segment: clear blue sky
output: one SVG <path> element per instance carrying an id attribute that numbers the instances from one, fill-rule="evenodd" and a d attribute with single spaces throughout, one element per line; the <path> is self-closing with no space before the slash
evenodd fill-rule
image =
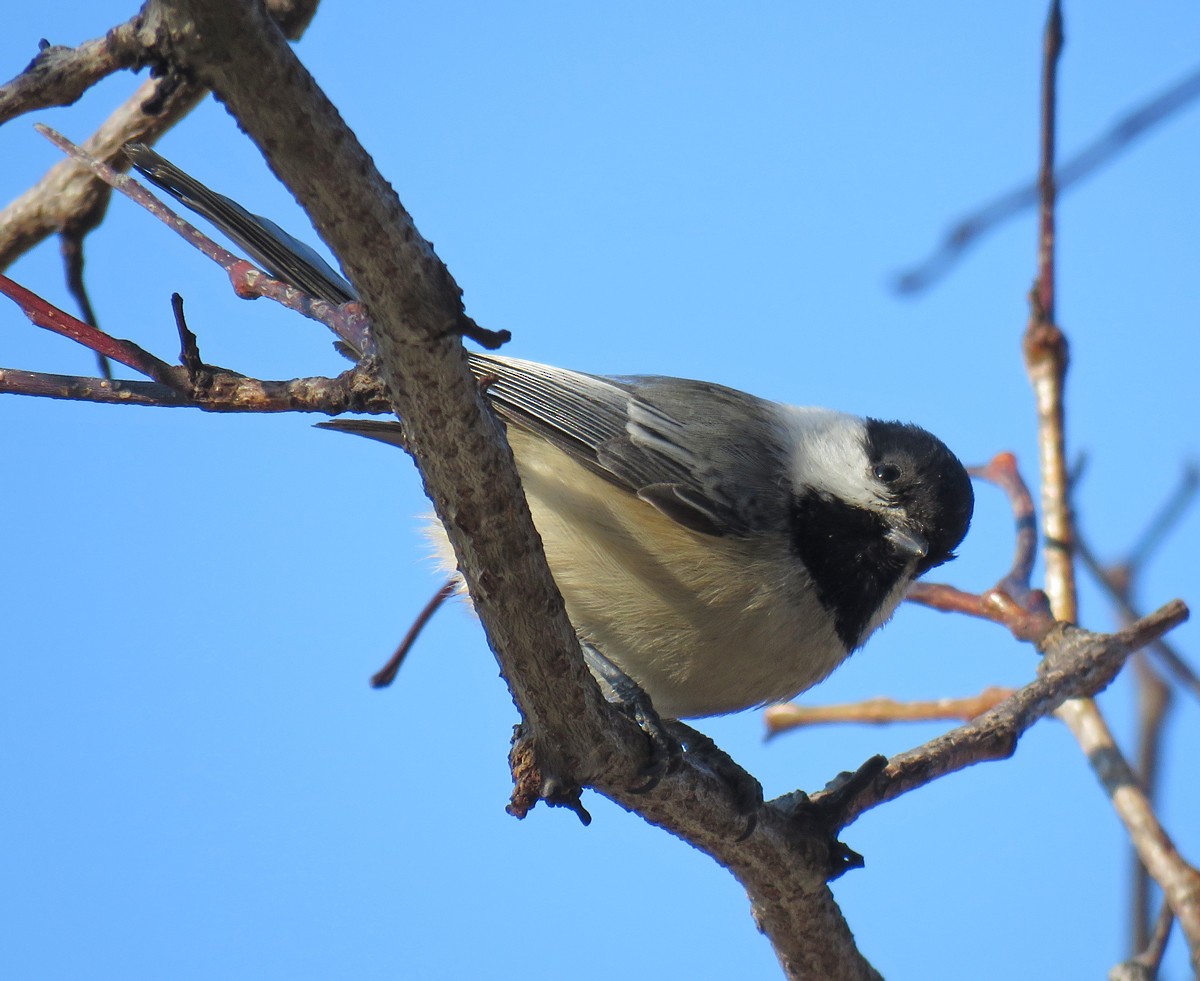
<path id="1" fill-rule="evenodd" d="M 438 583 L 419 532 L 424 503 L 409 460 L 381 446 L 313 430 L 301 416 L 241 417 L 14 399 L 0 399 L 5 560 L 0 566 L 5 641 L 0 656 L 0 976 L 17 979 L 402 978 L 775 978 L 778 970 L 735 882 L 705 857 L 590 794 L 593 826 L 539 807 L 524 823 L 508 818 L 506 751 L 515 713 L 476 621 L 460 608 L 439 615 L 391 690 L 374 693 L 366 683 Z M 511 354 L 597 372 L 674 374 L 715 380 L 777 399 L 921 422 L 972 462 L 1011 448 L 1034 476 L 1033 412 L 1018 348 L 1035 261 L 1032 215 L 1003 226 L 926 296 L 900 300 L 887 287 L 893 272 L 925 254 L 952 218 L 1033 173 L 1043 3 L 885 5 L 616 3 L 594 8 L 456 3 L 325 5 L 298 48 L 464 288 L 469 312 L 482 324 L 514 331 Z M 1124 953 L 1126 869 L 1124 833 L 1068 732 L 1052 720 L 1034 728 L 1011 761 L 976 767 L 866 815 L 844 837 L 868 862 L 833 887 L 864 952 L 889 979 L 1099 978 Z M 1198 455 L 1200 107 L 1190 108 L 1062 201 L 1059 317 L 1071 336 L 1070 447 L 1091 460 L 1078 500 L 1081 525 L 1103 556 L 1118 557 Z M 180 290 L 206 360 L 265 378 L 334 373 L 345 366 L 319 328 L 269 305 L 234 300 L 219 272 L 125 200 L 88 244 L 88 279 L 103 327 L 169 358 L 177 347 L 167 297 Z M 1069 154 L 1129 108 L 1195 66 L 1200 8 L 1177 0 L 1151 5 L 1067 3 L 1060 143 Z M 1037 659 L 996 627 L 909 608 L 805 702 L 962 695 L 1031 678 Z M 753 712 L 701 724 L 776 795 L 931 738 L 942 726 L 820 729 L 763 744 L 761 717 Z M 223 109 L 206 104 L 160 144 L 180 165 L 302 234 L 309 226 Z M 42 112 L 0 129 L 0 199 L 10 200 L 58 157 L 30 127 L 35 118 L 82 140 L 136 81 L 121 75 L 68 110 Z M 133 13 L 132 2 L 11 4 L 0 39 L 0 75 L 14 75 L 43 38 L 77 44 Z M 1197 705 L 1182 698 L 1167 733 L 1165 822 L 1191 860 L 1200 861 L 1200 794 L 1186 747 L 1200 745 Z M 1011 522 L 999 492 L 982 487 L 975 526 L 945 578 L 971 589 L 992 583 L 1011 555 Z M 0 365 L 90 374 L 91 355 L 34 329 L 0 302 Z M 1197 596 L 1198 508 L 1165 546 L 1141 584 L 1145 605 Z M 10 270 L 20 281 L 68 307 L 52 243 Z M 1101 701 L 1128 745 L 1133 688 L 1122 680 Z M 1082 597 L 1085 624 L 1108 628 L 1110 610 L 1090 587 Z M 1168 977 L 1185 978 L 1183 943 L 1174 937 Z M 1198 628 L 1186 625 L 1175 639 L 1195 655 Z"/>

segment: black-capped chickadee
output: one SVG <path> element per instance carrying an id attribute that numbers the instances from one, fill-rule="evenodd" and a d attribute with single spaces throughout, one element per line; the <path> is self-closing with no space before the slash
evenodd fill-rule
<path id="1" fill-rule="evenodd" d="M 972 519 L 973 495 L 967 471 L 941 441 L 915 426 L 775 403 L 715 384 L 664 377 L 602 377 L 495 355 L 469 354 L 472 371 L 488 380 L 486 397 L 503 419 L 546 557 L 594 672 L 611 683 L 606 666 L 614 665 L 642 688 L 661 717 L 677 719 L 722 714 L 793 697 L 820 681 L 889 618 L 915 578 L 952 558 Z M 223 229 L 273 275 L 337 304 L 355 296 L 352 287 L 307 247 L 274 225 L 201 185 L 145 147 L 129 152 L 139 172 Z M 399 425 L 395 422 L 336 420 L 326 426 L 399 444 Z"/>

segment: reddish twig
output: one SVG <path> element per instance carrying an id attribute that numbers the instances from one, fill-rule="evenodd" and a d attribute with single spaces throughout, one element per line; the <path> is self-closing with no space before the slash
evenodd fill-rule
<path id="1" fill-rule="evenodd" d="M 443 604 L 447 600 L 458 590 L 462 583 L 460 577 L 456 576 L 446 582 L 434 595 L 417 616 L 390 659 L 370 679 L 371 686 L 375 688 L 387 687 L 393 682 L 404 660 L 422 631 L 432 617 Z"/>
<path id="2" fill-rule="evenodd" d="M 0 293 L 13 299 L 31 321 L 152 378 L 153 382 L 123 381 L 0 369 L 0 393 L 128 405 L 187 406 L 218 412 L 263 412 L 304 411 L 337 414 L 344 412 L 388 412 L 389 403 L 378 379 L 368 367 L 355 367 L 334 378 L 317 377 L 277 381 L 256 380 L 226 369 L 200 364 L 198 350 L 189 353 L 187 339 L 183 340 L 185 365 L 172 366 L 129 341 L 117 339 L 81 321 L 0 274 Z"/>
<path id="3" fill-rule="evenodd" d="M 1010 452 L 998 453 L 986 466 L 969 468 L 972 476 L 989 481 L 1002 489 L 1008 497 L 1015 522 L 1015 550 L 1011 570 L 996 584 L 999 588 L 1025 603 L 1025 598 L 1031 588 L 1031 578 L 1037 555 L 1038 539 L 1037 516 L 1033 497 L 1019 469 L 1015 455 Z"/>
<path id="4" fill-rule="evenodd" d="M 1019 471 L 1015 456 L 1010 453 L 999 453 L 986 466 L 969 468 L 971 475 L 992 482 L 1005 491 L 1014 515 L 1016 544 L 1012 566 L 994 587 L 979 594 L 972 594 L 944 584 L 915 583 L 906 599 L 945 612 L 957 612 L 998 623 L 1006 627 L 1019 639 L 1036 643 L 1054 627 L 1054 620 L 1049 611 L 1045 594 L 1030 587 L 1030 580 L 1037 553 L 1037 534 L 1036 513 L 1030 492 Z"/>
<path id="5" fill-rule="evenodd" d="M 171 388 L 175 382 L 172 372 L 172 367 L 132 342 L 115 338 L 51 305 L 41 297 L 0 274 L 0 292 L 14 301 L 33 324 L 69 338 L 101 355 L 125 365 Z"/>
<path id="6" fill-rule="evenodd" d="M 1008 628 L 1015 637 L 1023 641 L 1038 642 L 1054 627 L 1056 622 L 1046 609 L 1027 609 L 998 587 L 979 594 L 970 593 L 945 584 L 917 583 L 909 590 L 908 599 L 939 611 L 960 613 L 997 623 Z M 1035 592 L 1030 596 L 1040 595 Z"/>

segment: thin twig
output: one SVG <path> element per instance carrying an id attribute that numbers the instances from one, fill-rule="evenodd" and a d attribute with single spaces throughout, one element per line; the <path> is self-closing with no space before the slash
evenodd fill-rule
<path id="1" fill-rule="evenodd" d="M 992 686 L 974 696 L 923 701 L 902 702 L 886 697 L 879 697 L 848 704 L 808 706 L 792 703 L 769 706 L 763 714 L 768 738 L 792 729 L 820 724 L 836 723 L 887 724 L 898 722 L 939 721 L 971 721 L 1013 694 L 1013 689 Z"/>
<path id="2" fill-rule="evenodd" d="M 83 275 L 84 265 L 83 243 L 86 236 L 86 229 L 72 228 L 60 234 L 60 251 L 64 264 L 64 272 L 68 290 L 78 305 L 82 319 L 93 326 L 98 326 L 98 321 L 85 284 Z M 113 378 L 111 363 L 107 357 L 97 354 L 97 365 L 102 376 L 109 381 Z"/>
<path id="3" fill-rule="evenodd" d="M 1137 680 L 1138 731 L 1137 736 L 1137 775 L 1145 792 L 1152 802 L 1157 802 L 1159 785 L 1159 768 L 1165 721 L 1171 706 L 1172 691 L 1142 652 L 1134 657 Z M 1150 908 L 1152 896 L 1152 882 L 1148 871 L 1135 850 L 1131 849 L 1132 868 L 1131 911 L 1132 950 L 1143 951 L 1150 943 Z"/>
<path id="4" fill-rule="evenodd" d="M 417 616 L 404 637 L 389 660 L 370 679 L 371 686 L 375 688 L 387 687 L 393 682 L 404 660 L 422 631 L 434 614 L 461 587 L 461 578 L 455 576 L 442 585 Z"/>
<path id="5" fill-rule="evenodd" d="M 175 407 L 188 405 L 173 388 L 153 382 L 68 375 L 0 368 L 0 394 L 7 394 L 104 404 L 136 405 L 151 407 Z"/>
<path id="6" fill-rule="evenodd" d="M 1191 463 L 1185 469 L 1178 486 L 1120 565 L 1126 572 L 1128 578 L 1132 578 L 1142 569 L 1153 553 L 1163 542 L 1195 501 L 1200 487 L 1200 467 Z"/>
<path id="7" fill-rule="evenodd" d="M 1077 621 L 1077 601 L 1072 553 L 1073 537 L 1065 446 L 1064 392 L 1068 360 L 1066 337 L 1054 321 L 1055 299 L 1055 206 L 1054 161 L 1057 67 L 1062 48 L 1062 16 L 1058 0 L 1052 1 L 1046 27 L 1042 71 L 1042 99 L 1041 156 L 1039 183 L 1042 194 L 1039 223 L 1037 276 L 1031 294 L 1031 314 L 1023 341 L 1026 366 L 1034 392 L 1037 411 L 1043 521 L 1045 525 L 1046 590 L 1056 619 L 1069 622 Z"/>
<path id="8" fill-rule="evenodd" d="M 1118 581 L 1111 579 L 1109 573 L 1099 562 L 1082 536 L 1076 543 L 1076 550 L 1081 560 L 1108 594 L 1126 621 L 1136 619 L 1140 614 Z M 1200 700 L 1200 676 L 1174 647 L 1165 641 L 1157 641 L 1149 646 L 1148 650 L 1171 674 L 1176 682 L 1196 698 Z"/>
<path id="9" fill-rule="evenodd" d="M 1108 981 L 1156 981 L 1174 921 L 1174 916 L 1169 904 L 1164 902 L 1160 907 L 1153 932 L 1147 936 L 1145 943 L 1138 948 L 1139 952 L 1134 957 L 1113 967 L 1108 974 Z"/>
<path id="10" fill-rule="evenodd" d="M 850 808 L 846 821 L 851 821 L 865 811 L 948 774 L 982 761 L 1007 758 L 1015 749 L 1021 733 L 1068 701 L 1095 694 L 1111 682 L 1131 653 L 1188 618 L 1187 605 L 1175 600 L 1117 634 L 1101 635 L 1060 623 L 1037 644 L 1044 656 L 1038 670 L 1039 677 L 979 717 L 916 748 L 891 758 L 879 779 Z"/>
<path id="11" fill-rule="evenodd" d="M 1162 544 L 1194 498 L 1197 488 L 1197 476 L 1194 466 L 1185 470 L 1179 486 L 1151 522 L 1123 561 L 1102 567 L 1083 535 L 1077 536 L 1077 552 L 1086 567 L 1109 594 L 1126 624 L 1137 618 L 1133 598 L 1137 579 L 1158 546 Z M 1172 701 L 1172 692 L 1142 651 L 1134 659 L 1137 681 L 1137 775 L 1148 800 L 1156 801 L 1159 784 L 1158 777 L 1164 725 Z M 1143 950 L 1150 942 L 1150 909 L 1153 890 L 1148 870 L 1135 850 L 1132 856 L 1130 919 L 1133 951 Z M 1194 673 L 1164 640 L 1160 639 L 1147 648 L 1171 667 L 1182 684 L 1200 698 L 1200 686 Z"/>
<path id="12" fill-rule="evenodd" d="M 1019 469 L 1015 455 L 1010 452 L 998 453 L 986 466 L 970 468 L 971 475 L 989 481 L 1004 490 L 1009 500 L 1015 523 L 1015 552 L 1010 572 L 997 583 L 998 587 L 1023 603 L 1031 587 L 1031 576 L 1037 556 L 1038 534 L 1036 510 L 1032 495 Z"/>
<path id="13" fill-rule="evenodd" d="M 1041 119 L 1041 148 L 1038 180 L 1039 196 L 1038 276 L 1035 288 L 1037 299 L 1035 306 L 1039 317 L 1045 324 L 1055 323 L 1055 214 L 1057 191 L 1054 168 L 1055 164 L 1058 65 L 1064 43 L 1062 14 L 1060 0 L 1052 0 L 1045 30 L 1041 87 L 1042 96 Z"/>
<path id="14" fill-rule="evenodd" d="M 184 395 L 189 381 L 184 367 L 171 368 L 178 376 L 178 385 L 165 385 L 155 382 L 64 375 L 0 368 L 0 393 L 105 404 L 169 408 L 193 408 L 214 413 L 263 413 L 306 412 L 334 415 L 348 412 L 377 414 L 390 411 L 386 395 L 376 377 L 358 368 L 352 368 L 335 377 L 315 376 L 283 380 L 261 380 L 206 365 L 212 377 L 202 390 Z"/>

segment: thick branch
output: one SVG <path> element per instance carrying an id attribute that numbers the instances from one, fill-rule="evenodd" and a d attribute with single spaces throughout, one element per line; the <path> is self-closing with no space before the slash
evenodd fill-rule
<path id="1" fill-rule="evenodd" d="M 802 854 L 782 815 L 769 811 L 750 840 L 736 844 L 739 821 L 724 783 L 688 764 L 649 794 L 635 798 L 626 788 L 635 785 L 646 747 L 636 728 L 607 707 L 585 668 L 527 512 L 511 456 L 465 367 L 458 336 L 466 323 L 459 289 L 354 137 L 266 19 L 251 5 L 223 5 L 219 11 L 202 0 L 163 0 L 148 6 L 164 58 L 192 72 L 222 99 L 266 155 L 273 170 L 291 188 L 341 262 L 367 308 L 379 348 L 383 374 L 429 494 L 444 523 L 499 662 L 524 719 L 533 778 L 524 769 L 517 777 L 552 795 L 581 779 L 716 856 L 742 879 L 781 958 L 794 977 L 865 978 L 874 974 L 858 953 L 823 880 L 827 862 Z"/>

